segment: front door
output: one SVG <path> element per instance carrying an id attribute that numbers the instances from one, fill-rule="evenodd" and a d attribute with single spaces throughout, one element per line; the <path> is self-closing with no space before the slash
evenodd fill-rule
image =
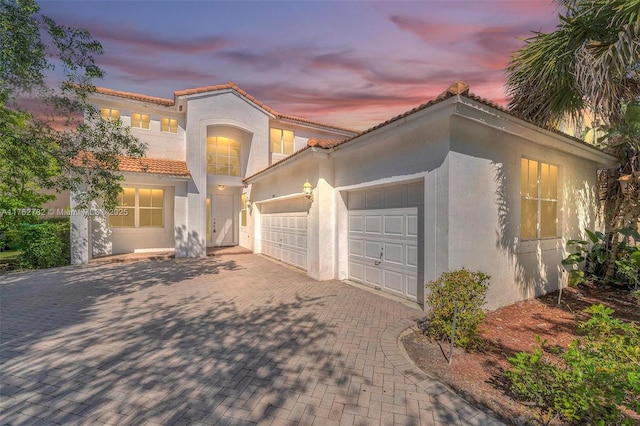
<path id="1" fill-rule="evenodd" d="M 234 229 L 233 196 L 225 195 L 213 195 L 211 198 L 211 221 L 210 225 L 211 235 L 211 240 L 214 246 L 229 246 L 234 245 Z"/>

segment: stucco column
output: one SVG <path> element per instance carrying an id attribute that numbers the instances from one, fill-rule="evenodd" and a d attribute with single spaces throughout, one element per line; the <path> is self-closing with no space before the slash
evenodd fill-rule
<path id="1" fill-rule="evenodd" d="M 188 182 L 181 182 L 175 186 L 174 211 L 174 239 L 175 257 L 178 258 L 187 257 L 188 255 L 187 245 L 185 243 L 188 232 L 188 190 L 187 192 Z"/>
<path id="2" fill-rule="evenodd" d="M 77 202 L 79 195 L 84 188 L 81 188 L 77 191 L 70 191 L 70 206 L 72 214 L 71 214 L 70 218 L 71 260 L 71 264 L 87 264 L 90 258 L 89 233 L 89 220 L 85 215 L 72 213 L 77 210 L 78 202 Z"/>
<path id="3" fill-rule="evenodd" d="M 318 179 L 313 193 L 314 197 L 309 213 L 308 234 L 308 275 L 317 280 L 330 280 L 336 277 L 336 229 L 337 223 L 335 195 L 333 185 L 333 161 L 330 157 L 319 160 Z"/>

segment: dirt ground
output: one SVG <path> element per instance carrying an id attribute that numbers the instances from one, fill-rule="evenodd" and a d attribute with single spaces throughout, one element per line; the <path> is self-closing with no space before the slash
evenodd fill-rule
<path id="1" fill-rule="evenodd" d="M 585 285 L 577 288 L 564 289 L 560 306 L 557 305 L 558 292 L 533 300 L 517 303 L 489 313 L 481 329 L 481 337 L 485 344 L 484 352 L 468 353 L 455 347 L 451 364 L 448 364 L 449 342 L 433 342 L 417 328 L 403 337 L 402 342 L 409 356 L 419 368 L 446 383 L 470 401 L 488 408 L 500 416 L 508 424 L 540 424 L 540 414 L 510 398 L 507 394 L 503 371 L 510 366 L 506 359 L 519 351 L 531 350 L 536 344 L 536 335 L 547 341 L 549 346 L 566 347 L 570 341 L 577 337 L 576 323 L 588 317 L 582 311 L 591 305 L 601 303 L 615 310 L 614 317 L 640 323 L 640 310 L 634 298 L 626 291 Z"/>

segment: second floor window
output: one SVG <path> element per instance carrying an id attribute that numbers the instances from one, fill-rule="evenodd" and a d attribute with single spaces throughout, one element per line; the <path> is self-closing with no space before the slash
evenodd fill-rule
<path id="1" fill-rule="evenodd" d="M 100 109 L 101 117 L 102 119 L 107 120 L 112 120 L 114 121 L 120 119 L 120 110 L 116 109 L 106 108 L 102 108 Z"/>
<path id="2" fill-rule="evenodd" d="M 150 127 L 150 116 L 147 114 L 136 113 L 132 113 L 131 118 L 131 128 L 149 129 Z"/>
<path id="3" fill-rule="evenodd" d="M 271 152 L 278 154 L 290 155 L 293 153 L 294 143 L 294 132 L 289 130 L 285 130 L 276 128 L 270 128 L 270 138 Z"/>
<path id="4" fill-rule="evenodd" d="M 165 117 L 161 118 L 161 132 L 177 133 L 178 131 L 178 124 L 177 119 L 173 119 Z"/>
<path id="5" fill-rule="evenodd" d="M 240 143 L 232 139 L 219 136 L 207 137 L 207 173 L 210 174 L 234 176 L 241 176 L 240 157 Z"/>

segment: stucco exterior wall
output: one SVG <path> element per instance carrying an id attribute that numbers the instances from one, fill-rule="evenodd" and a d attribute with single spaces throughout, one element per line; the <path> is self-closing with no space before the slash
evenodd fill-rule
<path id="1" fill-rule="evenodd" d="M 185 114 L 177 112 L 173 107 L 163 107 L 159 105 L 145 103 L 137 101 L 121 101 L 111 97 L 106 99 L 100 99 L 99 108 L 106 108 L 119 109 L 123 125 L 131 126 L 131 113 L 149 114 L 150 118 L 150 129 L 131 128 L 131 134 L 147 146 L 146 156 L 150 158 L 169 159 L 174 160 L 185 161 Z M 177 133 L 161 132 L 161 118 L 170 118 L 178 120 L 178 129 Z"/>
<path id="2" fill-rule="evenodd" d="M 435 278 L 448 268 L 448 204 L 449 190 L 448 186 L 449 118 L 453 106 L 444 103 L 434 110 L 420 112 L 399 123 L 395 123 L 390 126 L 363 137 L 356 146 L 335 153 L 335 184 L 341 194 L 347 194 L 351 191 L 357 191 L 381 185 L 413 185 L 416 181 L 421 183 L 423 189 L 422 206 L 418 212 L 423 224 L 419 231 L 422 244 L 419 252 L 422 259 L 420 273 L 422 280 L 426 282 Z M 346 259 L 348 255 L 347 222 L 348 207 L 344 197 L 337 197 L 338 233 L 337 262 L 336 278 L 345 279 L 347 275 L 347 264 Z M 423 303 L 422 294 L 419 303 Z"/>
<path id="3" fill-rule="evenodd" d="M 318 225 L 318 212 L 311 214 L 314 203 L 318 209 L 317 201 L 309 202 L 302 196 L 303 185 L 308 180 L 315 190 L 318 186 L 319 174 L 319 162 L 328 161 L 312 157 L 310 150 L 298 155 L 304 156 L 290 163 L 288 167 L 278 168 L 267 174 L 256 183 L 250 185 L 248 192 L 251 200 L 255 203 L 248 214 L 247 221 L 247 231 L 253 235 L 253 243 L 252 250 L 256 253 L 261 253 L 261 214 L 292 212 L 305 210 L 310 213 L 307 224 L 308 230 L 315 229 L 317 234 Z M 314 266 L 308 264 L 309 270 L 313 270 Z M 309 234 L 307 238 L 310 242 L 313 237 Z M 322 208 L 331 209 L 330 205 Z"/>
<path id="4" fill-rule="evenodd" d="M 236 129 L 242 131 L 243 137 L 241 151 L 243 158 L 243 172 L 251 174 L 268 165 L 268 130 L 269 116 L 262 110 L 232 92 L 222 93 L 193 96 L 188 99 L 187 126 L 186 161 L 192 177 L 187 194 L 188 228 L 186 256 L 193 257 L 204 256 L 206 252 L 206 200 L 209 188 L 219 184 L 239 188 L 243 186 L 241 177 L 207 175 L 206 141 L 208 129 L 212 127 Z"/>
<path id="5" fill-rule="evenodd" d="M 94 258 L 108 255 L 146 251 L 173 250 L 180 244 L 180 229 L 185 218 L 184 206 L 181 198 L 187 182 L 171 180 L 165 177 L 155 177 L 138 174 L 130 174 L 126 180 L 121 183 L 122 187 L 145 188 L 155 188 L 164 190 L 164 224 L 162 228 L 112 228 L 108 226 L 108 217 L 104 215 L 92 216 L 88 221 L 89 242 L 90 250 L 89 257 Z"/>
<path id="6" fill-rule="evenodd" d="M 548 137 L 541 133 L 532 138 L 524 138 L 483 123 L 454 115 L 451 120 L 451 151 L 449 155 L 449 233 L 448 238 L 449 256 L 448 269 L 457 269 L 463 267 L 491 274 L 491 285 L 487 298 L 487 307 L 491 309 L 520 300 L 532 298 L 557 289 L 567 240 L 584 236 L 584 228 L 595 227 L 595 194 L 597 165 L 591 161 L 572 156 L 539 144 Z M 522 157 L 535 159 L 559 166 L 559 185 L 562 195 L 559 201 L 558 238 L 524 241 L 520 240 L 520 174 Z"/>

